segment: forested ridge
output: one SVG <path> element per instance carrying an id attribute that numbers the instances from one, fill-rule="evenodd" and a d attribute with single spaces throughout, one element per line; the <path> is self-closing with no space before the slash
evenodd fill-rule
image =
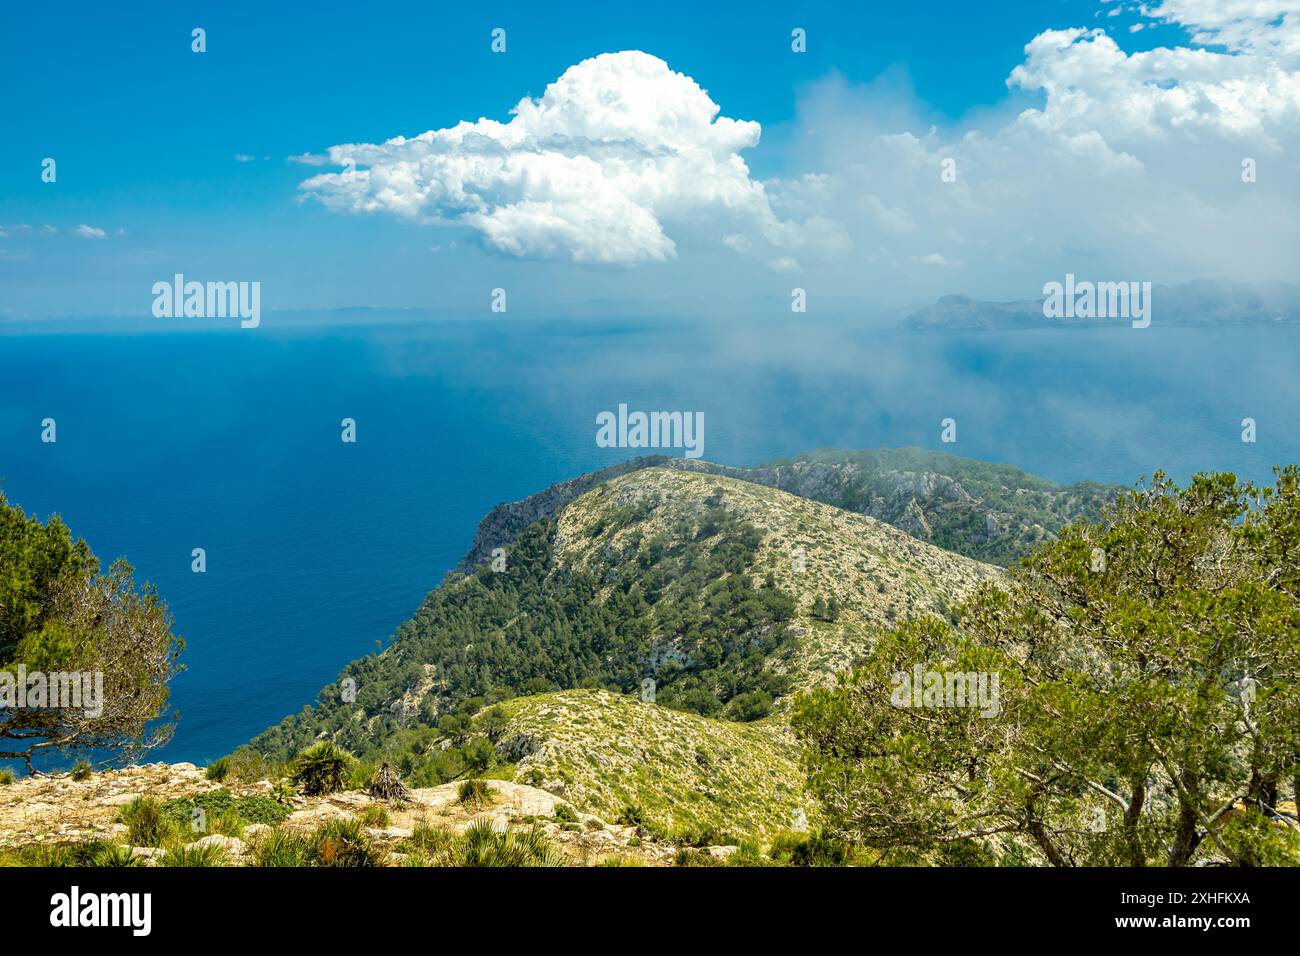
<path id="1" fill-rule="evenodd" d="M 286 760 L 324 733 L 360 756 L 376 755 L 417 728 L 453 727 L 478 709 L 517 696 L 564 688 L 603 688 L 630 694 L 652 675 L 659 704 L 732 719 L 752 719 L 769 712 L 773 696 L 786 690 L 787 680 L 763 668 L 765 659 L 790 639 L 782 623 L 790 619 L 795 599 L 770 582 L 755 583 L 750 572 L 763 534 L 713 500 L 661 533 L 633 534 L 622 553 L 607 555 L 603 572 L 554 568 L 555 517 L 534 521 L 511 547 L 503 571 L 487 563 L 431 592 L 413 618 L 400 627 L 389 649 L 349 663 L 336 682 L 323 689 L 316 703 L 256 737 L 251 746 L 271 759 Z M 615 512 L 610 519 L 632 530 L 655 509 L 653 502 Z M 418 734 L 406 751 L 419 751 L 427 734 Z M 345 692 L 349 678 L 355 685 L 354 701 Z"/>

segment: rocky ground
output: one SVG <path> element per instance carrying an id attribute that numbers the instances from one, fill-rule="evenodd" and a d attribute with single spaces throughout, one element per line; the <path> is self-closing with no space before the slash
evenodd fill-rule
<path id="1" fill-rule="evenodd" d="M 404 856 L 395 848 L 421 824 L 460 833 L 477 820 L 489 820 L 496 828 L 537 826 L 559 846 L 574 865 L 596 865 L 614 860 L 637 865 L 672 865 L 677 851 L 675 846 L 653 842 L 635 827 L 614 825 L 589 814 L 575 813 L 576 821 L 555 820 L 556 809 L 566 801 L 542 789 L 493 779 L 488 805 L 473 808 L 460 804 L 456 782 L 412 791 L 409 804 L 378 801 L 359 791 L 346 791 L 323 797 L 291 797 L 292 814 L 279 826 L 308 833 L 327 821 L 361 817 L 369 807 L 384 807 L 389 823 L 381 828 L 371 827 L 365 832 L 376 844 L 391 849 L 387 863 L 399 865 Z M 0 848 L 9 849 L 36 844 L 62 844 L 95 840 L 126 841 L 127 827 L 116 820 L 123 806 L 143 795 L 162 801 L 196 795 L 224 787 L 236 796 L 271 795 L 271 785 L 267 780 L 247 785 L 207 781 L 203 770 L 189 763 L 155 763 L 101 773 L 81 782 L 66 776 L 23 778 L 0 788 Z M 191 843 L 221 845 L 228 865 L 246 865 L 250 846 L 271 828 L 262 823 L 247 825 L 239 838 L 219 834 L 197 835 Z M 164 852 L 156 847 L 137 847 L 132 851 L 148 865 Z M 723 858 L 734 848 L 718 847 L 707 852 Z"/>

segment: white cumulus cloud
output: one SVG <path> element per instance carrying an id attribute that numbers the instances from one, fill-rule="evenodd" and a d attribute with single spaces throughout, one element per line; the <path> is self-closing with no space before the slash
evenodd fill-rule
<path id="1" fill-rule="evenodd" d="M 328 149 L 329 162 L 344 170 L 313 176 L 299 187 L 332 210 L 353 213 L 387 213 L 418 222 L 470 226 L 494 250 L 520 257 L 623 264 L 673 259 L 680 239 L 696 236 L 722 243 L 725 237 L 743 232 L 785 251 L 807 244 L 809 232 L 824 233 L 777 217 L 760 182 L 752 179 L 741 152 L 759 143 L 759 123 L 727 118 L 697 82 L 647 53 L 627 51 L 600 55 L 572 66 L 537 99 L 521 99 L 507 123 L 484 119 L 375 144 L 341 144 Z"/>
<path id="2" fill-rule="evenodd" d="M 1300 243 L 1300 0 L 1124 0 L 1099 7 L 1109 31 L 1078 26 L 1026 35 L 1022 62 L 1006 76 L 1007 100 L 950 123 L 917 99 L 904 72 L 888 68 L 868 84 L 854 85 L 835 72 L 799 90 L 797 116 L 775 145 L 782 174 L 759 182 L 745 161 L 760 141 L 759 123 L 727 117 L 696 80 L 641 51 L 604 54 L 571 66 L 538 97 L 521 100 L 505 123 L 485 118 L 377 144 L 342 144 L 292 161 L 332 166 L 300 184 L 301 193 L 340 213 L 376 213 L 471 229 L 486 247 L 521 258 L 624 264 L 680 259 L 674 274 L 684 285 L 798 274 L 826 296 L 908 303 L 933 298 L 936 287 L 997 298 L 1025 297 L 1065 274 L 1175 282 L 1197 277 L 1293 278 Z M 1186 39 L 1151 49 L 1128 50 L 1131 26 L 1145 26 L 1139 37 L 1173 37 L 1168 25 L 1184 28 Z"/>
<path id="3" fill-rule="evenodd" d="M 1179 24 L 1191 31 L 1193 42 L 1202 45 L 1221 45 L 1233 51 L 1273 52 L 1277 54 L 1294 56 L 1300 53 L 1300 4 L 1295 0 L 1164 0 L 1153 8 L 1144 8 L 1144 13 L 1164 21 Z"/>
<path id="4" fill-rule="evenodd" d="M 850 238 L 851 262 L 861 262 L 847 294 L 867 288 L 918 301 L 933 297 L 940 268 L 945 289 L 1003 298 L 1026 297 L 1067 272 L 1109 279 L 1133 275 L 1163 283 L 1223 274 L 1242 279 L 1293 279 L 1300 248 L 1300 77 L 1300 57 L 1292 41 L 1300 18 L 1300 0 L 1168 0 L 1134 9 L 1148 26 L 1168 22 L 1185 27 L 1192 40 L 1151 50 L 1126 51 L 1108 31 L 1087 28 L 1045 29 L 1027 40 L 1023 61 L 1006 78 L 1011 97 L 998 108 L 976 110 L 958 125 L 939 123 L 906 82 L 886 72 L 867 85 L 852 85 L 836 74 L 805 89 L 794 134 L 799 165 L 825 175 L 767 182 L 773 208 L 808 219 L 819 214 L 842 223 Z"/>
<path id="5" fill-rule="evenodd" d="M 1253 137 L 1262 145 L 1276 146 L 1285 132 L 1293 134 L 1300 115 L 1300 73 L 1285 58 L 1261 52 L 1253 54 L 1226 54 L 1198 48 L 1176 47 L 1126 54 L 1105 31 L 1077 29 L 1043 31 L 1026 46 L 1027 61 L 1013 70 L 1008 83 L 1047 94 L 1047 105 L 1041 110 L 1029 110 L 1021 119 L 1053 134 L 1095 133 L 1113 143 L 1180 140 L 1193 145 L 1205 136 L 1220 140 Z M 1252 35 L 1262 37 L 1274 31 L 1263 27 Z"/>

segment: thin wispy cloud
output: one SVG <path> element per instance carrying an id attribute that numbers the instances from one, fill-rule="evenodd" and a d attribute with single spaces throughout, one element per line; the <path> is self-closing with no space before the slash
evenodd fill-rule
<path id="1" fill-rule="evenodd" d="M 286 161 L 295 164 L 313 166 L 323 166 L 329 163 L 330 159 L 328 155 L 322 154 L 303 153 L 286 157 Z"/>

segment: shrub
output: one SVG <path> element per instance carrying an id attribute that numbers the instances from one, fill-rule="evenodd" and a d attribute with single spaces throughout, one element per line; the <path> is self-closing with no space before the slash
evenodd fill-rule
<path id="1" fill-rule="evenodd" d="M 228 778 L 248 782 L 252 782 L 273 777 L 273 769 L 262 755 L 256 751 L 245 746 L 220 759 L 217 763 L 225 763 L 225 775 L 219 778 L 211 777 L 219 783 Z"/>
<path id="2" fill-rule="evenodd" d="M 297 795 L 296 788 L 290 779 L 282 779 L 275 782 L 272 786 L 272 798 L 274 802 L 287 806 L 291 806 L 293 798 Z"/>
<path id="3" fill-rule="evenodd" d="M 844 842 L 817 832 L 804 833 L 783 833 L 775 837 L 769 850 L 769 857 L 774 861 L 785 865 L 801 867 L 826 866 L 843 866 L 848 858 L 848 847 Z"/>
<path id="4" fill-rule="evenodd" d="M 224 849 L 219 846 L 211 844 L 203 845 L 192 844 L 187 846 L 175 847 L 166 851 L 160 861 L 161 865 L 169 867 L 217 867 L 225 864 L 226 856 Z"/>
<path id="5" fill-rule="evenodd" d="M 535 827 L 523 832 L 508 828 L 498 832 L 488 820 L 480 820 L 469 827 L 457 842 L 454 854 L 454 864 L 467 867 L 549 867 L 564 866 L 566 862 L 563 852 Z"/>
<path id="6" fill-rule="evenodd" d="M 292 779 L 305 796 L 321 796 L 342 790 L 350 767 L 355 759 L 331 740 L 323 740 L 300 753 L 293 764 Z"/>
<path id="7" fill-rule="evenodd" d="M 572 807 L 569 804 L 561 803 L 556 806 L 554 814 L 554 818 L 558 821 L 569 823 L 574 823 L 578 822 L 578 816 Z"/>
<path id="8" fill-rule="evenodd" d="M 14 778 L 12 770 L 6 768 L 4 769 L 0 769 L 0 785 L 7 786 L 13 784 Z"/>
<path id="9" fill-rule="evenodd" d="M 251 864 L 260 867 L 292 868 L 310 866 L 313 860 L 314 845 L 307 837 L 289 830 L 275 829 L 266 834 L 252 846 Z"/>
<path id="10" fill-rule="evenodd" d="M 254 795 L 237 798 L 234 802 L 233 810 L 241 819 L 248 823 L 259 823 L 271 825 L 277 824 L 289 816 L 291 810 L 283 804 L 273 799 L 261 796 Z"/>
<path id="11" fill-rule="evenodd" d="M 403 852 L 427 859 L 442 859 L 444 863 L 449 862 L 449 857 L 454 851 L 458 837 L 449 829 L 433 827 L 425 824 L 415 826 L 411 837 L 404 841 L 401 848 Z"/>
<path id="12" fill-rule="evenodd" d="M 474 729 L 483 734 L 491 745 L 495 745 L 501 740 L 509 726 L 509 722 L 504 710 L 497 705 L 480 714 L 473 722 Z"/>
<path id="13" fill-rule="evenodd" d="M 90 779 L 93 775 L 93 771 L 89 762 L 84 759 L 80 759 L 74 765 L 71 772 L 71 779 L 78 782 L 82 782 Z"/>
<path id="14" fill-rule="evenodd" d="M 230 773 L 231 763 L 229 756 L 224 756 L 213 762 L 205 770 L 205 779 L 216 782 L 223 782 Z"/>
<path id="15" fill-rule="evenodd" d="M 527 785 L 540 788 L 545 781 L 545 777 L 540 770 L 534 767 L 527 770 L 523 777 L 521 782 Z"/>
<path id="16" fill-rule="evenodd" d="M 767 716 L 771 713 L 773 701 L 771 695 L 763 691 L 754 691 L 740 694 L 730 700 L 723 711 L 723 718 L 731 720 L 745 722 L 755 721 Z"/>
<path id="17" fill-rule="evenodd" d="M 94 840 L 90 841 L 55 844 L 35 844 L 0 852 L 0 865 L 11 866 L 50 868 L 63 867 L 81 867 L 103 865 L 97 861 L 108 851 L 122 849 L 107 841 Z M 125 852 L 130 852 L 128 847 Z"/>
<path id="18" fill-rule="evenodd" d="M 235 797 L 225 787 L 188 798 L 176 798 L 166 801 L 162 807 L 163 812 L 181 829 L 191 828 L 195 809 L 202 810 L 207 822 L 207 830 L 238 837 L 244 825 L 256 823 L 274 826 L 284 820 L 291 812 L 290 808 L 272 799 L 258 795 Z"/>
<path id="19" fill-rule="evenodd" d="M 622 809 L 617 817 L 616 822 L 622 825 L 641 827 L 645 826 L 645 817 L 644 812 L 641 806 L 637 804 L 629 804 Z"/>
<path id="20" fill-rule="evenodd" d="M 126 825 L 128 829 L 127 838 L 132 846 L 143 846 L 160 847 L 178 833 L 179 829 L 175 818 L 165 812 L 162 804 L 152 797 L 142 796 L 134 799 L 123 807 L 118 816 L 118 821 Z"/>
<path id="21" fill-rule="evenodd" d="M 462 758 L 471 772 L 482 773 L 488 770 L 496 760 L 496 752 L 494 747 L 486 738 L 476 738 L 467 742 L 461 749 Z"/>
<path id="22" fill-rule="evenodd" d="M 373 867 L 382 866 L 387 853 L 382 848 L 376 847 L 364 833 L 361 821 L 354 819 L 328 821 L 317 829 L 313 837 L 313 862 L 320 866 L 337 867 Z"/>
<path id="23" fill-rule="evenodd" d="M 368 793 L 373 798 L 401 803 L 408 802 L 410 798 L 409 790 L 402 782 L 397 774 L 388 763 L 384 761 L 368 785 Z"/>
<path id="24" fill-rule="evenodd" d="M 481 808 L 488 804 L 494 792 L 487 782 L 479 779 L 473 779 L 462 782 L 458 790 L 458 798 L 460 803 L 468 807 Z"/>
<path id="25" fill-rule="evenodd" d="M 384 828 L 388 826 L 390 821 L 389 815 L 387 811 L 384 807 L 377 805 L 366 807 L 362 814 L 361 821 L 365 827 Z"/>
<path id="26" fill-rule="evenodd" d="M 89 865 L 95 867 L 130 867 L 143 865 L 141 859 L 133 854 L 131 847 L 109 844 L 100 848 L 91 856 Z"/>
<path id="27" fill-rule="evenodd" d="M 373 763 L 356 762 L 350 764 L 346 773 L 346 784 L 342 789 L 364 791 L 368 789 L 376 776 L 377 770 Z"/>

